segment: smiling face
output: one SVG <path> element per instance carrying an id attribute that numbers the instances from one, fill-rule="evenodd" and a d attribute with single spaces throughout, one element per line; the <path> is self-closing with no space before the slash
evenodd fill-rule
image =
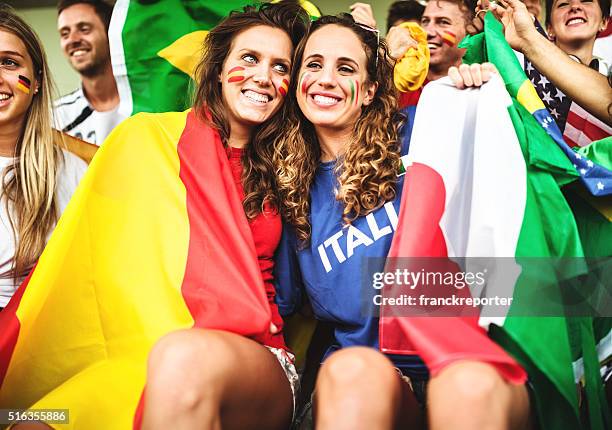
<path id="1" fill-rule="evenodd" d="M 25 120 L 25 116 L 39 85 L 34 76 L 34 68 L 32 60 L 22 40 L 12 33 L 0 29 L 0 128 L 8 127 L 21 129 Z"/>
<path id="2" fill-rule="evenodd" d="M 63 10 L 58 17 L 58 30 L 60 34 L 61 48 L 75 70 L 81 74 L 91 76 L 101 73 L 110 62 L 109 42 L 105 26 L 92 5 L 80 3 L 69 7 Z"/>
<path id="3" fill-rule="evenodd" d="M 465 17 L 458 4 L 442 0 L 438 1 L 434 0 L 428 2 L 421 20 L 421 26 L 426 30 L 428 46 L 430 53 L 430 71 L 440 74 L 445 75 L 451 66 L 458 66 L 466 49 L 460 49 L 456 46 L 466 36 L 465 25 Z"/>
<path id="4" fill-rule="evenodd" d="M 331 24 L 316 30 L 309 38 L 305 46 L 299 74 L 299 80 L 297 88 L 297 100 L 300 108 L 304 115 L 317 129 L 326 128 L 338 130 L 352 130 L 361 113 L 362 107 L 370 104 L 376 91 L 376 84 L 371 83 L 367 71 L 367 57 L 362 43 L 357 35 L 350 29 L 339 25 Z"/>
<path id="5" fill-rule="evenodd" d="M 225 60 L 219 79 L 221 83 L 223 100 L 232 132 L 238 129 L 250 128 L 266 121 L 276 113 L 282 104 L 288 88 L 291 64 L 292 42 L 288 36 L 283 30 L 267 26 L 255 26 L 241 32 L 234 38 L 230 51 Z"/>
<path id="6" fill-rule="evenodd" d="M 556 45 L 565 46 L 574 46 L 588 42 L 594 42 L 598 31 L 602 30 L 605 26 L 605 22 L 602 16 L 602 12 L 599 4 L 597 0 L 554 0 L 550 13 L 550 21 L 548 29 L 550 36 L 555 38 Z"/>

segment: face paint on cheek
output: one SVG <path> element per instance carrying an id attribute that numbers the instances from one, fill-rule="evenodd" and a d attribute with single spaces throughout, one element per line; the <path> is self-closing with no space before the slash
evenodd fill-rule
<path id="1" fill-rule="evenodd" d="M 357 105 L 359 97 L 359 81 L 357 80 L 350 80 L 351 100 L 351 104 L 355 103 L 355 105 Z"/>
<path id="2" fill-rule="evenodd" d="M 307 91 L 309 82 L 310 80 L 310 74 L 307 72 L 305 72 L 301 75 L 300 80 L 300 86 L 301 92 L 304 96 L 305 95 Z"/>
<path id="3" fill-rule="evenodd" d="M 288 94 L 287 93 L 289 86 L 289 82 L 287 79 L 283 79 L 278 89 L 279 93 L 284 97 Z"/>
<path id="4" fill-rule="evenodd" d="M 443 31 L 441 35 L 442 40 L 443 38 L 443 43 L 449 46 L 454 46 L 458 43 L 457 42 L 455 34 L 449 31 Z"/>
<path id="5" fill-rule="evenodd" d="M 239 82 L 243 81 L 245 79 L 244 72 L 245 71 L 244 67 L 238 66 L 236 66 L 228 71 L 227 80 L 228 83 L 232 83 Z"/>
<path id="6" fill-rule="evenodd" d="M 18 75 L 18 82 L 16 87 L 21 91 L 26 94 L 30 94 L 31 83 L 30 79 L 25 76 L 22 75 Z"/>

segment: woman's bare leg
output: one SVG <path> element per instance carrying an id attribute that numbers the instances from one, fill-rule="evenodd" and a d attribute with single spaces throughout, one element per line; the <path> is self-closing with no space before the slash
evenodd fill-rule
<path id="1" fill-rule="evenodd" d="M 245 337 L 223 331 L 191 329 L 171 333 L 160 340 L 154 347 L 149 357 L 143 426 L 144 430 L 161 429 L 258 429 L 286 429 L 290 424 L 293 411 L 293 399 L 291 389 L 284 371 L 273 354 L 263 346 Z"/>
<path id="2" fill-rule="evenodd" d="M 451 428 L 455 430 L 473 429 L 484 430 L 506 430 L 515 429 L 526 430 L 532 428 L 528 391 L 524 385 L 513 385 L 505 381 L 493 366 L 484 363 L 472 361 L 463 361 L 448 366 L 429 382 L 427 405 L 430 430 L 439 430 Z"/>
<path id="3" fill-rule="evenodd" d="M 333 354 L 324 362 L 317 379 L 314 413 L 317 430 L 333 429 L 337 430 L 382 429 L 419 429 L 422 425 L 422 413 L 414 396 L 407 383 L 403 381 L 389 359 L 379 352 L 371 348 L 359 347 L 344 348 Z"/>

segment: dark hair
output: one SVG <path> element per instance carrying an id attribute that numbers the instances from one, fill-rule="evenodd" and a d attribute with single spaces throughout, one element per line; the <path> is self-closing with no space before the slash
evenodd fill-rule
<path id="1" fill-rule="evenodd" d="M 235 37 L 240 33 L 254 26 L 267 26 L 283 30 L 291 40 L 294 48 L 305 34 L 310 20 L 305 10 L 295 1 L 284 1 L 277 3 L 264 3 L 258 6 L 247 6 L 241 11 L 234 11 L 207 34 L 203 46 L 203 54 L 195 72 L 197 85 L 193 106 L 199 117 L 220 132 L 222 140 L 226 142 L 230 135 L 230 127 L 226 115 L 226 109 L 222 96 L 222 89 L 218 79 Z M 278 111 L 271 119 L 255 128 L 250 143 L 244 148 L 242 162 L 243 168 L 242 183 L 245 195 L 243 205 L 248 218 L 252 218 L 262 211 L 264 203 L 269 202 L 276 205 L 277 201 L 274 183 L 274 173 L 272 165 L 272 141 L 283 125 Z"/>
<path id="2" fill-rule="evenodd" d="M 388 10 L 387 21 L 387 32 L 398 21 L 414 21 L 419 22 L 423 13 L 425 6 L 419 3 L 415 0 L 399 0 L 392 3 Z"/>
<path id="3" fill-rule="evenodd" d="M 94 8 L 95 12 L 98 16 L 104 25 L 107 31 L 108 31 L 113 10 L 113 6 L 107 2 L 103 0 L 60 0 L 57 6 L 58 16 L 64 10 L 74 5 L 81 4 L 86 4 L 90 5 Z"/>
<path id="4" fill-rule="evenodd" d="M 610 10 L 610 0 L 598 0 L 599 5 L 602 13 L 602 18 L 608 18 Z M 545 24 L 548 25 L 550 24 L 551 13 L 554 0 L 546 0 L 546 9 Z"/>
<path id="5" fill-rule="evenodd" d="M 441 2 L 445 2 L 457 5 L 460 11 L 462 12 L 466 28 L 467 30 L 467 26 L 470 25 L 475 15 L 475 11 L 477 0 L 430 0 L 431 2 L 435 1 L 438 5 Z"/>

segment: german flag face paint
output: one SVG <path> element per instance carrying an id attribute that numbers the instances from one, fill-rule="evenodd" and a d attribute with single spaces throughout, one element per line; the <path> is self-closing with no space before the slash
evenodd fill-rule
<path id="1" fill-rule="evenodd" d="M 456 35 L 453 33 L 449 31 L 443 31 L 441 35 L 442 40 L 443 38 L 443 43 L 451 47 L 456 45 L 457 44 Z"/>
<path id="2" fill-rule="evenodd" d="M 303 72 L 300 78 L 299 85 L 299 87 L 301 92 L 304 96 L 306 94 L 311 76 L 308 72 Z"/>
<path id="3" fill-rule="evenodd" d="M 240 66 L 237 66 L 229 70 L 227 77 L 227 82 L 230 83 L 240 82 L 244 80 L 245 78 L 245 68 Z"/>
<path id="4" fill-rule="evenodd" d="M 289 88 L 289 82 L 287 79 L 283 79 L 278 89 L 278 92 L 284 97 L 286 96 Z"/>
<path id="5" fill-rule="evenodd" d="M 25 93 L 26 94 L 30 94 L 31 83 L 30 79 L 25 76 L 21 75 L 18 75 L 18 82 L 16 87 L 21 91 Z"/>

